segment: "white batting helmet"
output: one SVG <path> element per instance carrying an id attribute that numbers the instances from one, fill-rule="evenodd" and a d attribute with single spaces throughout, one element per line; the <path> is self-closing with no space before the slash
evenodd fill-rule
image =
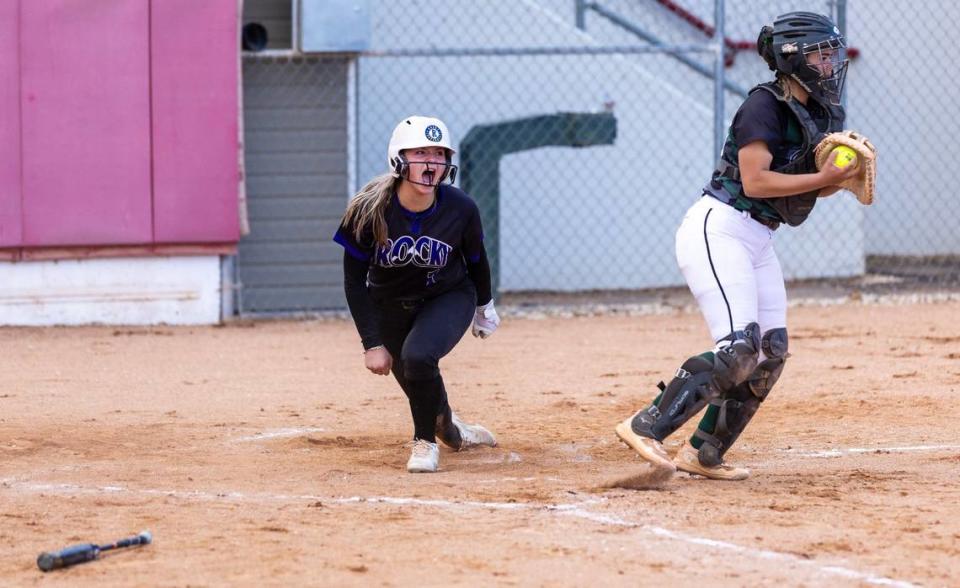
<path id="1" fill-rule="evenodd" d="M 400 152 L 407 149 L 422 147 L 441 147 L 446 149 L 448 163 L 456 151 L 453 147 L 448 129 L 444 122 L 434 117 L 410 116 L 401 121 L 395 128 L 391 136 L 388 148 L 388 165 L 394 177 L 401 177 L 402 169 L 406 163 L 401 156 Z"/>

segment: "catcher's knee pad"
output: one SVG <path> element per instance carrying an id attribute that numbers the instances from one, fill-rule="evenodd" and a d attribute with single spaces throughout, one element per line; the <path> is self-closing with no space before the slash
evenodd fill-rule
<path id="1" fill-rule="evenodd" d="M 774 329 L 764 333 L 761 343 L 766 359 L 760 362 L 747 379 L 713 402 L 719 408 L 713 433 L 698 430 L 693 434 L 704 442 L 699 449 L 699 460 L 704 466 L 711 467 L 722 464 L 724 454 L 744 430 L 781 375 L 787 356 L 787 329 Z"/>
<path id="2" fill-rule="evenodd" d="M 786 328 L 777 328 L 766 331 L 761 338 L 761 348 L 767 358 L 786 358 L 788 355 L 788 334 Z"/>
<path id="3" fill-rule="evenodd" d="M 787 330 L 782 327 L 765 332 L 761 341 L 761 347 L 766 359 L 758 364 L 756 369 L 747 379 L 752 392 L 762 401 L 778 380 L 783 370 L 786 360 L 789 356 Z"/>
<path id="4" fill-rule="evenodd" d="M 719 348 L 715 353 L 714 382 L 716 387 L 722 392 L 726 391 L 747 379 L 756 367 L 761 346 L 761 340 L 758 323 L 750 323 L 741 331 L 735 331 L 720 341 L 721 343 L 728 342 L 725 346 Z"/>

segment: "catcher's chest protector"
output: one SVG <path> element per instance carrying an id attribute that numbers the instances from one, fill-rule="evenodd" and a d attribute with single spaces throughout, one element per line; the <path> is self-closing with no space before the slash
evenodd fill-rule
<path id="1" fill-rule="evenodd" d="M 767 91 L 788 107 L 800 131 L 803 140 L 798 153 L 789 163 L 772 169 L 779 173 L 793 174 L 812 173 L 817 172 L 815 148 L 825 135 L 842 129 L 845 117 L 843 107 L 829 105 L 823 106 L 827 114 L 826 129 L 821 131 L 817 123 L 803 105 L 795 100 L 786 100 L 778 83 L 770 82 L 755 87 L 749 92 Z M 816 203 L 819 191 L 814 191 L 804 194 L 779 198 L 751 198 L 741 193 L 741 197 L 764 202 L 775 210 L 781 221 L 793 226 L 801 224 L 809 215 Z M 721 155 L 717 168 L 713 175 L 714 180 L 725 178 L 740 182 L 740 172 L 731 133 Z"/>
<path id="2" fill-rule="evenodd" d="M 781 102 L 786 105 L 798 123 L 803 137 L 803 143 L 799 155 L 788 163 L 771 170 L 779 173 L 792 174 L 814 173 L 818 172 L 814 151 L 817 144 L 829 133 L 842 130 L 845 116 L 842 106 L 822 105 L 827 114 L 827 122 L 826 129 L 822 131 L 806 108 L 799 101 L 785 99 L 781 87 L 774 82 L 757 85 L 751 92 L 761 90 L 770 92 Z M 819 190 L 787 197 L 763 199 L 773 207 L 786 223 L 796 227 L 806 220 L 817 201 Z M 810 100 L 815 100 L 811 95 Z"/>
<path id="3" fill-rule="evenodd" d="M 842 107 L 829 105 L 823 107 L 827 115 L 827 127 L 822 131 L 805 106 L 798 101 L 785 99 L 781 87 L 774 82 L 757 85 L 750 93 L 760 90 L 768 91 L 787 107 L 799 124 L 803 138 L 803 142 L 800 154 L 788 163 L 772 170 L 781 173 L 797 174 L 804 173 L 815 173 L 817 169 L 813 152 L 815 147 L 827 134 L 842 130 L 845 117 L 845 113 Z M 815 100 L 811 95 L 810 100 Z"/>

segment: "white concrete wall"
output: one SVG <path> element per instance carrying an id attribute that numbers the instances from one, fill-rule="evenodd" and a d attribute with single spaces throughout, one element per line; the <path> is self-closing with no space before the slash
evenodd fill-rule
<path id="1" fill-rule="evenodd" d="M 551 148 L 508 156 L 501 164 L 502 289 L 509 290 L 540 289 L 578 290 L 652 287 L 683 284 L 674 256 L 674 232 L 688 206 L 698 197 L 714 166 L 712 83 L 665 55 L 432 58 L 361 58 L 358 79 L 358 178 L 362 180 L 383 171 L 387 140 L 395 122 L 412 113 L 434 114 L 444 118 L 457 141 L 474 125 L 561 111 L 597 111 L 605 101 L 614 101 L 619 130 L 615 146 L 580 149 Z M 374 2 L 374 49 L 442 47 L 492 47 L 642 44 L 634 38 L 590 16 L 586 33 L 574 28 L 573 0 L 506 0 L 423 2 L 412 0 Z M 778 249 L 788 278 L 853 275 L 863 272 L 863 216 L 849 196 L 822 202 L 811 220 L 800 229 L 778 231 Z M 752 63 L 743 58 L 741 68 L 755 74 L 742 82 L 748 87 L 770 77 L 757 56 Z M 674 43 L 704 42 L 703 34 L 671 35 Z M 741 99 L 728 95 L 730 117 Z M 763 20 L 755 17 L 754 38 Z M 633 15 L 642 19 L 649 7 Z"/>
<path id="2" fill-rule="evenodd" d="M 143 325 L 152 324 L 212 324 L 220 321 L 220 260 L 218 256 L 166 257 L 19 262 L 0 262 L 0 325 L 44 326 L 59 325 L 109 324 Z"/>
<path id="3" fill-rule="evenodd" d="M 878 182 L 876 203 L 865 212 L 868 253 L 906 255 L 960 254 L 960 207 L 956 206 L 957 183 L 954 156 L 960 148 L 960 102 L 953 98 L 960 68 L 954 50 L 960 18 L 960 3 L 943 0 L 914 4 L 885 0 L 850 0 L 848 31 L 853 44 L 862 48 L 863 54 L 851 70 L 849 104 L 853 125 L 873 139 L 878 148 Z"/>

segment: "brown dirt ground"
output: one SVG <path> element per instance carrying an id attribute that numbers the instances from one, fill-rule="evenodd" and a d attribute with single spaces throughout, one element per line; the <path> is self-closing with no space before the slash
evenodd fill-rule
<path id="1" fill-rule="evenodd" d="M 604 488 L 612 479 L 644 472 L 645 465 L 614 438 L 613 426 L 649 399 L 657 381 L 673 373 L 679 360 L 708 346 L 705 327 L 697 313 L 509 320 L 490 341 L 467 338 L 442 364 L 453 404 L 466 419 L 483 422 L 499 435 L 500 448 L 442 454 L 440 474 L 410 476 L 404 469 L 411 426 L 406 402 L 393 380 L 364 372 L 354 327 L 347 321 L 264 322 L 215 328 L 0 328 L 0 584 L 13 586 L 468 585 L 660 585 L 765 586 L 954 585 L 960 574 L 960 430 L 956 415 L 960 381 L 960 302 L 907 305 L 853 304 L 791 309 L 791 360 L 781 382 L 728 458 L 753 470 L 752 478 L 735 484 L 677 475 L 658 491 Z M 35 566 L 37 553 L 81 542 L 105 542 L 150 528 L 156 539 L 149 547 L 106 554 L 101 561 L 43 575 Z M 666 443 L 675 450 L 692 423 Z"/>

